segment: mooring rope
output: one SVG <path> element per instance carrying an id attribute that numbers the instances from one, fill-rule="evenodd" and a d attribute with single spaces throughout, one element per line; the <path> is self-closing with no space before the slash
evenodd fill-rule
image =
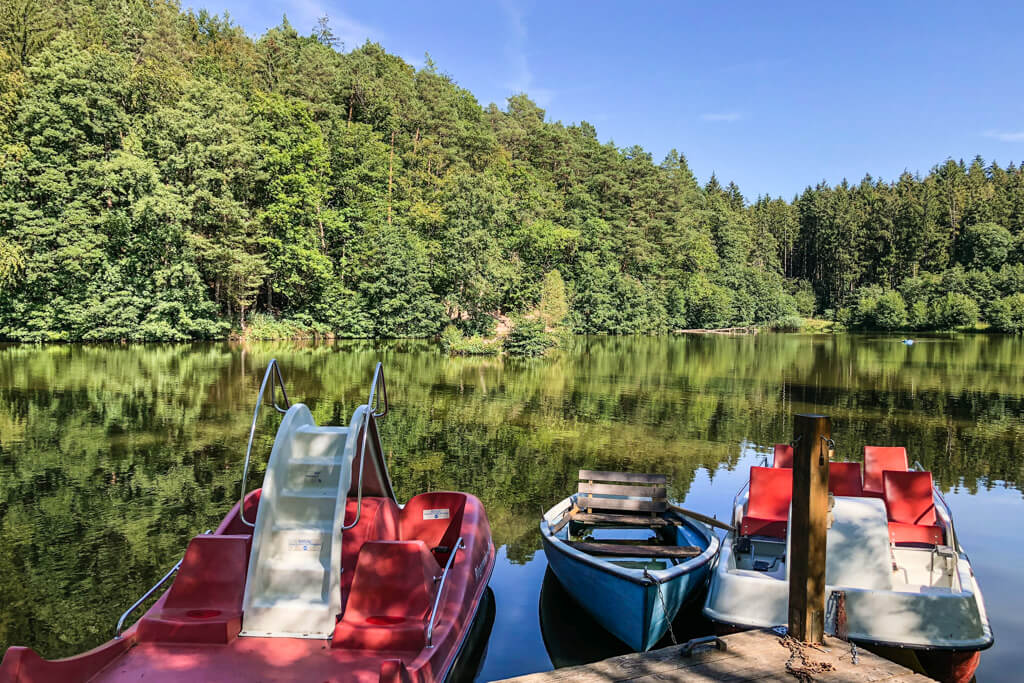
<path id="1" fill-rule="evenodd" d="M 661 590 L 661 584 L 654 579 L 645 567 L 644 572 L 645 577 L 652 581 L 656 588 L 658 596 L 662 606 L 666 621 L 667 621 L 671 641 L 673 645 L 678 645 L 672 624 L 672 620 L 669 615 L 667 605 Z"/>

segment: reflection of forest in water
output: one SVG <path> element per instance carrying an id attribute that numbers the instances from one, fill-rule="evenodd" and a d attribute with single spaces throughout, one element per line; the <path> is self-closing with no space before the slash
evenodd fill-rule
<path id="1" fill-rule="evenodd" d="M 540 548 L 537 521 L 542 510 L 573 487 L 578 467 L 666 472 L 672 476 L 674 496 L 683 499 L 697 469 L 735 464 L 743 441 L 761 446 L 788 439 L 793 412 L 819 411 L 831 414 L 840 458 L 858 458 L 863 443 L 905 443 L 945 488 L 962 484 L 969 490 L 1019 480 L 1024 439 L 1024 340 L 982 335 L 925 339 L 910 348 L 885 337 L 777 335 L 749 337 L 577 338 L 570 349 L 540 361 L 446 358 L 429 341 L 344 342 L 328 345 L 267 344 L 263 345 L 25 346 L 0 348 L 0 590 L 0 646 L 30 644 L 49 657 L 66 655 L 107 640 L 120 612 L 178 559 L 189 537 L 215 525 L 236 498 L 248 424 L 262 370 L 271 356 L 280 359 L 291 398 L 308 403 L 319 423 L 346 424 L 354 407 L 364 400 L 374 362 L 384 360 L 393 409 L 380 426 L 399 499 L 424 490 L 455 489 L 477 493 L 487 506 L 497 545 L 506 545 L 511 561 L 525 561 Z M 259 433 L 256 461 L 263 467 L 277 418 L 268 417 Z"/>

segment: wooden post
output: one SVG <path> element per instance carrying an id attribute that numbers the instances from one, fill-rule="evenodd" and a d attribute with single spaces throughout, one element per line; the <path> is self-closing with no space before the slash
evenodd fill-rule
<path id="1" fill-rule="evenodd" d="M 828 505 L 828 450 L 826 440 L 832 435 L 830 418 L 822 415 L 798 414 L 794 420 L 794 437 L 793 486 L 789 560 L 790 566 L 788 624 L 789 633 L 796 639 L 808 643 L 823 643 L 825 602 L 826 540 Z"/>

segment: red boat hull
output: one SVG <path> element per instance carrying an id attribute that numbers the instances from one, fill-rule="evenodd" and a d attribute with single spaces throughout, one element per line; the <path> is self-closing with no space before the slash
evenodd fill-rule
<path id="1" fill-rule="evenodd" d="M 214 534 L 197 537 L 191 542 L 173 584 L 137 622 L 119 637 L 93 650 L 67 659 L 49 661 L 25 647 L 10 647 L 0 665 L 0 683 L 58 681 L 179 681 L 183 679 L 230 681 L 384 681 L 396 683 L 443 680 L 451 668 L 473 623 L 496 559 L 488 521 L 480 500 L 468 494 L 439 492 L 418 495 L 401 509 L 389 498 L 363 498 L 360 524 L 342 535 L 342 613 L 332 639 L 238 637 L 243 618 L 241 610 L 252 530 L 239 520 L 237 504 Z M 456 552 L 442 590 L 430 641 L 426 640 L 430 611 L 437 596 L 438 578 L 451 552 Z M 260 491 L 246 496 L 246 518 L 254 519 Z M 355 502 L 350 500 L 348 518 L 354 518 Z M 455 544 L 461 536 L 465 548 L 456 551 Z"/>

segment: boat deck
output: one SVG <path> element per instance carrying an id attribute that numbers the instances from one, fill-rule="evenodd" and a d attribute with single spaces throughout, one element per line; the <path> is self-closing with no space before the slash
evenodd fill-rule
<path id="1" fill-rule="evenodd" d="M 137 645 L 90 680 L 96 683 L 111 681 L 143 681 L 147 683 L 176 682 L 184 679 L 243 683 L 255 681 L 276 682 L 294 681 L 298 677 L 308 680 L 329 682 L 354 681 L 378 682 L 382 663 L 387 659 L 401 659 L 406 664 L 416 656 L 416 652 L 375 652 L 332 649 L 327 641 L 314 639 L 276 638 L 239 638 L 224 646 L 144 643 Z"/>
<path id="2" fill-rule="evenodd" d="M 857 649 L 858 663 L 853 663 L 849 644 L 833 638 L 826 638 L 824 648 L 798 647 L 803 657 L 794 656 L 783 640 L 770 631 L 748 631 L 721 637 L 728 648 L 724 651 L 712 648 L 698 649 L 688 656 L 682 654 L 683 644 L 645 653 L 629 654 L 585 665 L 506 679 L 518 683 L 552 683 L 558 681 L 602 682 L 621 681 L 661 681 L 698 682 L 727 680 L 735 682 L 748 681 L 790 683 L 796 680 L 811 680 L 824 682 L 855 681 L 871 681 L 875 683 L 926 683 L 933 680 L 863 649 Z M 803 678 L 795 672 L 805 670 L 810 678 Z M 790 658 L 794 673 L 787 672 L 787 662 Z"/>

